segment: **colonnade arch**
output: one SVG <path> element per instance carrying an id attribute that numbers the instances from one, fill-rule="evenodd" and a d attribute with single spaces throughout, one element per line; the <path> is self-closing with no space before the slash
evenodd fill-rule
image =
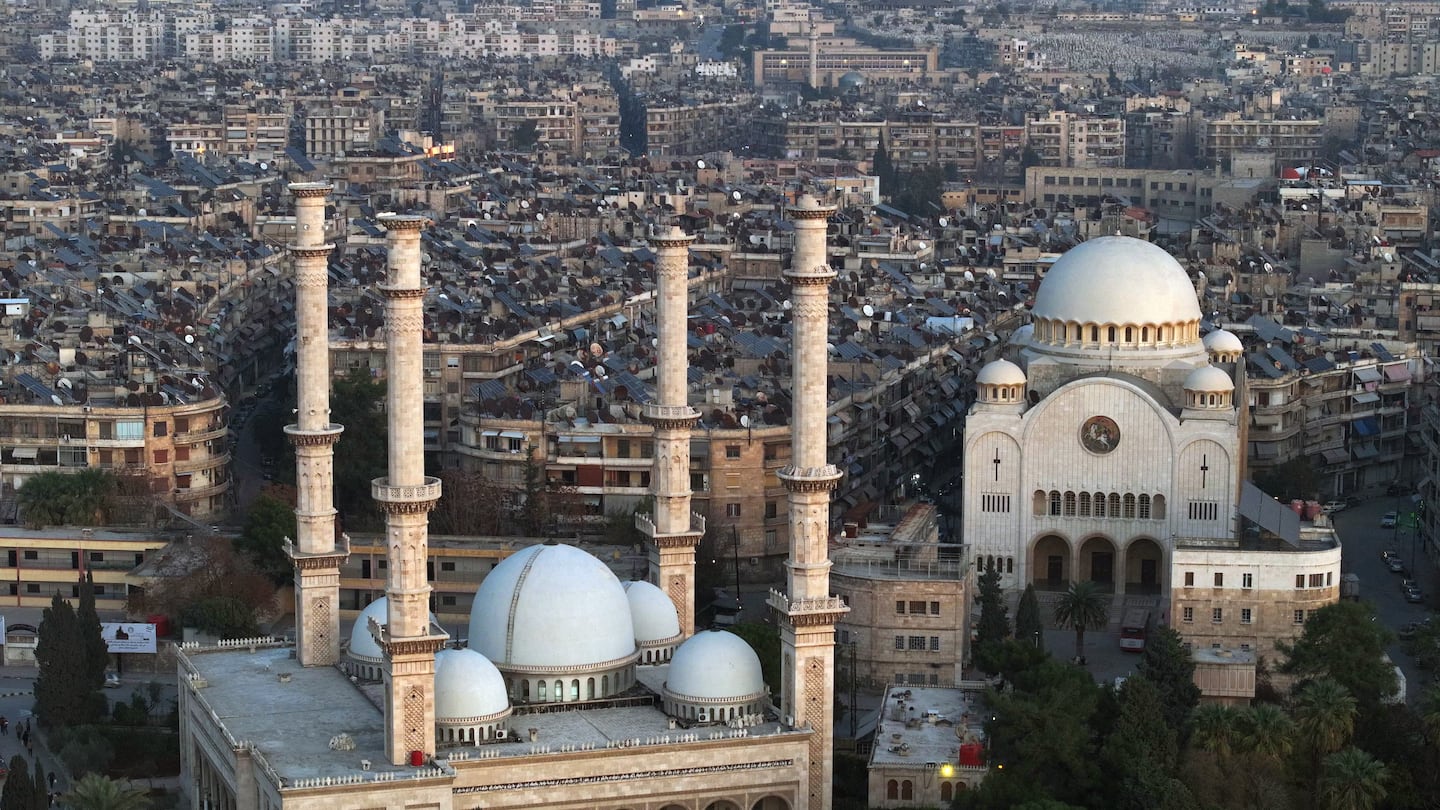
<path id="1" fill-rule="evenodd" d="M 1160 542 L 1148 536 L 1137 536 L 1121 542 L 1106 534 L 1093 534 L 1071 539 L 1056 533 L 1044 533 L 1033 541 L 1029 555 L 1029 583 L 1041 589 L 1056 590 L 1067 588 L 1071 582 L 1085 581 L 1094 582 L 1104 590 L 1117 593 L 1158 594 L 1163 590 L 1168 563 L 1165 550 Z"/>

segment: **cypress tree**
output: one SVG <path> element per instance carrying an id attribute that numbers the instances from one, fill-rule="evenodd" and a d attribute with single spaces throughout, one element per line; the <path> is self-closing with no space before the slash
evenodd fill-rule
<path id="1" fill-rule="evenodd" d="M 91 686 L 83 639 L 75 609 L 56 591 L 51 606 L 45 609 L 39 630 L 35 655 L 38 669 L 34 692 L 40 721 L 48 727 L 77 725 L 92 721 L 98 714 L 98 689 Z"/>
<path id="2" fill-rule="evenodd" d="M 1016 640 L 1023 644 L 1033 645 L 1038 649 L 1044 649 L 1043 623 L 1033 583 L 1026 586 L 1017 608 L 1016 621 Z"/>
<path id="3" fill-rule="evenodd" d="M 49 789 L 45 773 L 37 755 L 34 765 L 33 777 L 31 779 L 31 810 L 46 810 L 50 807 L 49 798 Z"/>
<path id="4" fill-rule="evenodd" d="M 32 806 L 32 799 L 31 794 L 33 789 L 30 778 L 28 765 L 23 757 L 19 754 L 12 756 L 8 764 L 9 772 L 0 793 L 0 808 L 19 808 L 26 810 Z"/>
<path id="5" fill-rule="evenodd" d="M 888 193 L 894 191 L 895 174 L 884 136 L 882 132 L 872 160 L 872 172 L 878 179 L 882 197 Z"/>
<path id="6" fill-rule="evenodd" d="M 95 605 L 95 597 L 93 576 L 88 570 L 79 587 L 79 603 L 77 611 L 78 630 L 81 637 L 84 651 L 86 670 L 86 685 L 93 690 L 101 690 L 104 685 L 104 676 L 110 662 L 110 655 L 101 631 L 101 625 Z"/>

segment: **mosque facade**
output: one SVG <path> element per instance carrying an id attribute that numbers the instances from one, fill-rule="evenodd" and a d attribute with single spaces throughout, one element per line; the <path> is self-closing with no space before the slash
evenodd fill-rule
<path id="1" fill-rule="evenodd" d="M 297 620 L 295 644 L 262 638 L 182 648 L 179 655 L 182 774 L 192 806 L 206 810 L 549 808 L 656 810 L 819 810 L 830 807 L 834 624 L 847 608 L 829 589 L 827 542 L 829 495 L 840 473 L 824 459 L 826 289 L 833 274 L 825 265 L 825 222 L 834 210 L 806 195 L 790 211 L 804 237 L 794 255 L 797 367 L 793 445 L 821 449 L 782 472 L 791 500 L 793 544 L 787 584 L 771 594 L 782 634 L 782 683 L 766 685 L 756 653 L 738 635 L 693 627 L 694 548 L 705 528 L 689 511 L 688 432 L 698 415 L 686 402 L 685 299 L 688 236 L 673 228 L 657 237 L 661 335 L 658 402 L 645 415 L 656 427 L 655 513 L 637 521 L 651 542 L 649 581 L 622 582 L 598 559 L 578 547 L 552 543 L 530 546 L 506 558 L 478 582 L 465 643 L 452 640 L 430 613 L 425 567 L 428 513 L 440 496 L 440 481 L 424 475 L 418 396 L 422 389 L 419 240 L 426 223 L 419 217 L 387 217 L 389 270 L 378 291 L 386 299 L 388 470 L 371 488 L 386 518 L 387 594 L 363 609 L 342 648 L 334 589 L 347 547 L 333 542 L 331 447 L 344 429 L 329 422 L 327 351 L 300 352 L 298 424 L 286 430 L 297 445 L 301 536 L 288 550 L 296 567 Z M 323 235 L 307 227 L 296 242 L 301 301 L 300 346 L 325 346 Z M 298 219 L 313 226 L 328 187 L 296 184 Z"/>

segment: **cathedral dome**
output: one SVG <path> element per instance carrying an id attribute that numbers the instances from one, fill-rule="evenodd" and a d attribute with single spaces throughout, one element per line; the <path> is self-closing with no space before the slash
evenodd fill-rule
<path id="1" fill-rule="evenodd" d="M 979 372 L 976 378 L 976 383 L 980 385 L 1024 385 L 1026 381 L 1025 373 L 1019 366 L 1012 362 L 1003 359 L 999 359 L 986 364 Z"/>
<path id="2" fill-rule="evenodd" d="M 493 664 L 476 651 L 467 649 L 445 649 L 436 654 L 435 689 L 435 711 L 437 722 L 468 720 L 493 716 L 508 711 L 510 707 L 506 686 L 500 673 Z"/>
<path id="3" fill-rule="evenodd" d="M 637 649 L 628 598 L 617 577 L 597 558 L 573 546 L 544 544 L 528 547 L 506 558 L 487 575 L 477 590 L 472 609 L 469 634 L 471 647 L 504 671 L 542 671 L 568 667 L 588 667 L 632 659 Z"/>
<path id="4" fill-rule="evenodd" d="M 1079 324 L 1152 325 L 1187 323 L 1201 319 L 1196 293 L 1187 273 L 1165 250 L 1148 242 L 1130 237 L 1115 236 L 1092 239 L 1069 250 L 1056 261 L 1041 283 L 1033 309 L 1034 318 Z"/>
<path id="5" fill-rule="evenodd" d="M 679 635 L 680 631 L 677 610 L 670 598 L 658 587 L 646 581 L 628 581 L 623 584 L 630 609 L 635 640 L 640 643 L 667 640 Z"/>
<path id="6" fill-rule="evenodd" d="M 1212 365 L 1205 365 L 1196 369 L 1188 375 L 1184 383 L 1184 387 L 1187 391 L 1206 392 L 1233 392 L 1234 384 L 1230 376 L 1220 369 Z"/>
<path id="7" fill-rule="evenodd" d="M 738 699 L 751 697 L 765 690 L 759 658 L 749 644 L 737 635 L 727 631 L 712 629 L 697 634 L 684 642 L 674 653 L 665 687 L 666 691 L 682 698 L 717 699 Z"/>
<path id="8" fill-rule="evenodd" d="M 1204 336 L 1203 343 L 1211 353 L 1243 353 L 1244 347 L 1239 337 L 1230 331 L 1222 329 L 1217 329 Z"/>

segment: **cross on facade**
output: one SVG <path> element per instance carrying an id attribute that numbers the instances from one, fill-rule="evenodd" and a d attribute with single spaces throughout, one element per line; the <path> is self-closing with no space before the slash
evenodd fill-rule
<path id="1" fill-rule="evenodd" d="M 1202 474 L 1202 488 L 1206 487 L 1206 482 L 1208 470 L 1210 469 L 1208 465 L 1208 455 L 1202 455 L 1202 463 L 1199 468 Z"/>
<path id="2" fill-rule="evenodd" d="M 995 481 L 998 482 L 998 475 L 1001 462 L 998 446 L 995 450 L 995 454 L 993 460 Z"/>

